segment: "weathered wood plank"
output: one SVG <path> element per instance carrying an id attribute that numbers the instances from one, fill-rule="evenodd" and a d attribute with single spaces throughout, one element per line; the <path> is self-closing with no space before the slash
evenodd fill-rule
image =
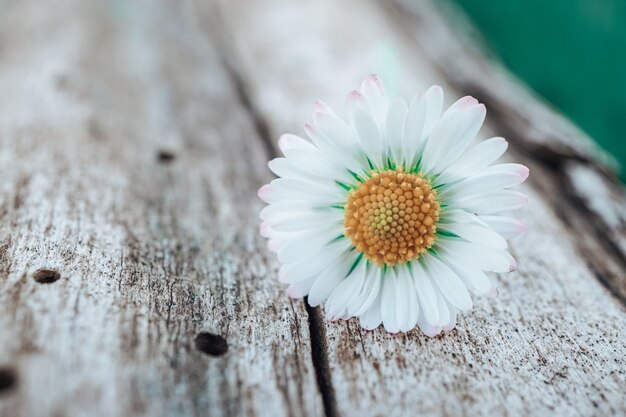
<path id="1" fill-rule="evenodd" d="M 515 273 L 497 277 L 501 296 L 495 300 L 477 299 L 475 309 L 462 317 L 456 331 L 431 340 L 416 331 L 396 337 L 379 330 L 364 333 L 355 321 L 323 324 L 318 337 L 324 338 L 324 350 L 317 366 L 324 378 L 327 415 L 559 415 L 620 415 L 626 412 L 624 397 L 626 344 L 623 333 L 626 317 L 619 291 L 610 292 L 597 280 L 593 257 L 603 255 L 615 275 L 609 288 L 625 275 L 624 268 L 605 248 L 595 232 L 583 236 L 597 251 L 587 252 L 576 227 L 588 230 L 591 219 L 588 209 L 577 207 L 558 179 L 566 173 L 546 166 L 540 156 L 524 150 L 525 144 L 535 144 L 535 149 L 566 149 L 552 154 L 563 155 L 568 164 L 578 159 L 595 172 L 607 172 L 594 157 L 575 155 L 595 148 L 583 138 L 575 145 L 565 141 L 565 135 L 573 129 L 561 119 L 553 124 L 554 117 L 528 119 L 534 123 L 550 121 L 550 127 L 532 125 L 526 131 L 498 112 L 499 102 L 487 103 L 490 111 L 484 134 L 514 132 L 512 158 L 531 166 L 531 181 L 525 190 L 531 202 L 525 214 L 530 231 L 511 245 L 520 269 Z M 366 74 L 381 70 L 381 49 L 395 51 L 398 60 L 394 80 L 398 91 L 409 94 L 432 83 L 444 84 L 449 96 L 460 96 L 453 74 L 441 70 L 440 63 L 415 42 L 415 36 L 426 42 L 448 41 L 408 31 L 395 15 L 386 14 L 381 3 L 350 1 L 287 2 L 271 1 L 220 2 L 229 42 L 227 50 L 248 91 L 253 108 L 267 124 L 269 136 L 275 138 L 284 131 L 300 132 L 302 123 L 308 120 L 311 100 L 320 98 L 341 109 L 346 91 L 355 87 Z M 621 225 L 619 204 L 624 198 L 606 175 L 592 177 L 608 188 L 616 204 L 608 201 L 616 224 Z M 544 105 L 527 99 L 528 112 L 539 115 L 547 111 Z M 532 137 L 535 129 L 553 129 L 559 136 Z M 598 195 L 588 203 L 597 205 L 606 198 Z M 563 200 L 568 204 L 568 215 L 562 216 Z M 596 210 L 598 218 L 605 216 L 601 209 Z M 566 175 L 585 175 L 575 170 Z"/>
<path id="2" fill-rule="evenodd" d="M 249 117 L 211 44 L 184 17 L 174 2 L 60 0 L 55 2 L 15 1 L 4 5 L 0 25 L 0 161 L 3 173 L 0 196 L 0 415 L 8 417 L 67 416 L 320 415 L 323 410 L 311 360 L 307 314 L 302 301 L 289 301 L 274 278 L 275 265 L 257 234 L 257 188 L 269 178 L 264 166 L 267 156 Z M 35 272 L 42 267 L 55 272 Z"/>

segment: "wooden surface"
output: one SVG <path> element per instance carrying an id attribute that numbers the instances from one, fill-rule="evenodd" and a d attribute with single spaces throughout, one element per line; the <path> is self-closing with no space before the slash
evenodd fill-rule
<path id="1" fill-rule="evenodd" d="M 431 1 L 180 1 L 13 0 L 0 3 L 0 159 L 3 177 L 0 187 L 0 417 L 79 416 L 329 416 L 498 415 L 617 416 L 626 414 L 626 199 L 613 174 L 610 161 L 582 133 L 535 98 L 500 67 L 484 57 L 467 28 L 448 10 L 436 9 Z M 530 166 L 532 174 L 524 189 L 531 201 L 524 214 L 530 230 L 511 244 L 519 271 L 495 278 L 501 290 L 498 299 L 479 298 L 452 333 L 431 340 L 417 331 L 393 337 L 382 330 L 362 331 L 356 321 L 326 323 L 321 310 L 307 307 L 303 300 L 289 300 L 276 278 L 277 263 L 258 234 L 256 189 L 271 178 L 265 164 L 275 153 L 275 139 L 285 131 L 300 133 L 315 99 L 320 98 L 341 109 L 345 94 L 373 71 L 393 79 L 392 90 L 406 96 L 435 82 L 444 86 L 448 103 L 468 92 L 487 104 L 488 116 L 483 135 L 502 134 L 511 142 L 510 158 Z"/>

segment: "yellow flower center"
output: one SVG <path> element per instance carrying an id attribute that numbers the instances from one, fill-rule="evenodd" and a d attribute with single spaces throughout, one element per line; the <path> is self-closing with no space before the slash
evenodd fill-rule
<path id="1" fill-rule="evenodd" d="M 436 226 L 439 219 L 440 209 L 436 192 L 427 179 L 423 178 L 421 174 L 407 173 L 400 167 L 394 170 L 387 170 L 375 173 L 348 195 L 344 219 L 345 235 L 349 237 L 358 251 L 363 253 L 368 259 L 379 264 L 395 265 L 416 259 L 433 245 L 436 233 Z"/>

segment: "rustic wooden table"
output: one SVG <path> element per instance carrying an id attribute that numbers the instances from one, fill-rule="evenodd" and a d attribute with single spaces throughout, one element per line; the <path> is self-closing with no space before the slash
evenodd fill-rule
<path id="1" fill-rule="evenodd" d="M 357 1 L 56 0 L 7 0 L 0 2 L 0 376 L 0 416 L 319 416 L 510 415 L 605 416 L 626 414 L 626 198 L 611 169 L 611 163 L 588 138 L 526 90 L 478 49 L 471 29 L 431 0 Z M 444 85 L 449 101 L 469 92 L 488 105 L 488 122 L 483 133 L 508 137 L 512 158 L 529 166 L 532 174 L 524 189 L 531 201 L 524 215 L 530 231 L 511 245 L 520 267 L 516 273 L 495 277 L 501 290 L 498 299 L 479 299 L 451 333 L 430 340 L 418 331 L 392 337 L 381 329 L 365 333 L 355 321 L 327 323 L 320 310 L 287 298 L 276 278 L 277 265 L 258 233 L 256 189 L 271 178 L 265 162 L 276 154 L 275 139 L 284 131 L 300 133 L 314 99 L 321 98 L 340 108 L 345 94 L 369 73 L 379 71 L 393 81 L 392 89 L 407 96 L 433 83 Z"/>

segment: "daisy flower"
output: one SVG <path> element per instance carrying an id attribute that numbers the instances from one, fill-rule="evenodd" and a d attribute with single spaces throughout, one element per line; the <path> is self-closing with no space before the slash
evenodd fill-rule
<path id="1" fill-rule="evenodd" d="M 313 122 L 304 126 L 309 140 L 288 133 L 280 138 L 279 146 L 284 156 L 268 162 L 270 168 L 279 178 L 259 189 L 259 197 L 268 204 L 261 212 L 261 234 L 268 239 L 268 248 L 276 253 L 280 263 L 279 280 L 287 284 L 290 297 L 308 296 L 308 303 L 314 307 L 324 302 L 327 319 L 334 320 L 358 317 L 363 328 L 374 329 L 381 324 L 391 333 L 409 331 L 417 325 L 426 335 L 433 336 L 455 327 L 458 312 L 472 309 L 471 294 L 484 295 L 496 292 L 487 272 L 505 273 L 515 269 L 515 261 L 508 251 L 506 239 L 524 232 L 525 224 L 505 214 L 526 205 L 526 195 L 509 189 L 525 181 L 529 172 L 525 166 L 511 163 L 493 164 L 506 150 L 507 142 L 499 136 L 476 143 L 475 138 L 485 119 L 485 106 L 472 97 L 461 98 L 443 112 L 443 90 L 436 85 L 409 101 L 388 97 L 379 76 L 371 76 L 362 82 L 360 91 L 352 91 L 347 98 L 348 121 L 344 121 L 322 102 L 314 102 Z"/>

